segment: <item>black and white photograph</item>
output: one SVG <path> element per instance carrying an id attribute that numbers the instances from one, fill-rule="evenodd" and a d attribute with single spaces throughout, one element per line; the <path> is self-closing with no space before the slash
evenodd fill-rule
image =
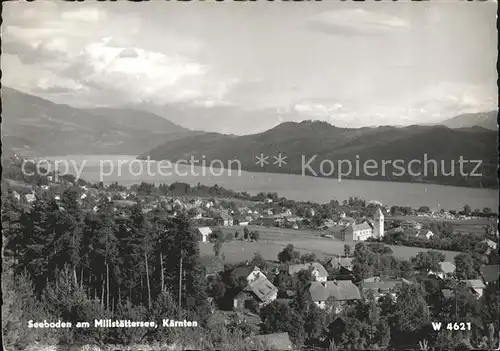
<path id="1" fill-rule="evenodd" d="M 500 350 L 499 166 L 497 1 L 358 1 L 216 0 L 72 1 L 39 0 L 3 2 L 1 32 L 1 77 L 2 349 L 10 351 L 59 351 L 276 350 L 305 351 L 368 350 L 395 351 Z"/>

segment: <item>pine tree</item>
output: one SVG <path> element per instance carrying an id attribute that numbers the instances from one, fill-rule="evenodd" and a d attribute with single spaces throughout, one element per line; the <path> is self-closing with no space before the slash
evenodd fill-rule
<path id="1" fill-rule="evenodd" d="M 94 271 L 97 272 L 101 271 L 101 295 L 103 299 L 102 303 L 108 308 L 110 308 L 111 288 L 110 284 L 115 285 L 110 275 L 116 276 L 118 267 L 118 247 L 117 240 L 115 235 L 116 227 L 111 213 L 107 211 L 100 212 L 97 221 L 97 229 L 95 232 L 92 245 L 94 250 Z M 105 291 L 105 301 L 103 291 Z"/>
<path id="2" fill-rule="evenodd" d="M 42 200 L 37 200 L 34 204 L 31 212 L 23 214 L 21 219 L 23 230 L 23 249 L 22 249 L 18 267 L 18 271 L 27 270 L 32 278 L 36 293 L 40 293 L 48 281 L 53 279 L 53 275 L 55 266 L 55 257 L 57 257 L 57 250 L 54 243 L 56 237 L 57 215 L 58 208 L 55 202 L 46 202 Z"/>
<path id="3" fill-rule="evenodd" d="M 154 260 L 153 249 L 156 242 L 156 234 L 151 224 L 145 216 L 140 205 L 138 205 L 133 208 L 130 218 L 130 226 L 132 239 L 130 248 L 135 252 L 132 256 L 136 268 L 140 273 L 141 279 L 145 284 L 147 297 L 148 307 L 152 306 L 151 282 L 150 267 L 154 267 L 153 260 Z"/>
<path id="4" fill-rule="evenodd" d="M 203 272 L 199 259 L 199 250 L 197 238 L 194 231 L 190 227 L 188 219 L 185 215 L 181 214 L 172 220 L 172 226 L 168 233 L 168 238 L 164 241 L 165 258 L 166 256 L 165 266 L 168 271 L 167 278 L 167 283 L 171 290 L 179 294 L 178 283 L 180 277 L 183 283 L 182 295 L 182 305 L 197 315 L 202 319 L 206 317 L 208 310 L 206 288 Z M 179 276 L 180 272 L 180 268 L 181 254 L 182 256 L 182 277 Z"/>
<path id="5" fill-rule="evenodd" d="M 9 270 L 10 266 L 16 266 L 19 256 L 20 251 L 22 250 L 23 224 L 21 220 L 23 218 L 22 210 L 16 198 L 7 186 L 2 186 L 2 193 L 1 209 L 2 215 L 2 234 L 4 239 L 3 241 L 2 252 L 4 259 L 4 269 Z"/>

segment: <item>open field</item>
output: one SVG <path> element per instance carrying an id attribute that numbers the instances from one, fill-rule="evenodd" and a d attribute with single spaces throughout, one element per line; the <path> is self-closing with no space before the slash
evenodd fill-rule
<path id="1" fill-rule="evenodd" d="M 467 226 L 476 225 L 484 225 L 488 224 L 492 220 L 487 218 L 469 219 L 465 220 L 451 219 L 432 218 L 428 217 L 409 216 L 388 216 L 384 218 L 387 220 L 414 221 L 416 221 L 421 223 L 440 222 L 450 223 L 455 226 L 459 226 L 463 225 Z"/>
<path id="2" fill-rule="evenodd" d="M 277 255 L 287 244 L 293 244 L 295 248 L 303 253 L 309 253 L 313 252 L 320 258 L 344 254 L 344 245 L 349 244 L 353 250 L 356 242 L 346 242 L 330 239 L 319 238 L 305 239 L 298 237 L 296 239 L 286 240 L 273 240 L 261 239 L 257 242 L 235 241 L 222 244 L 222 253 L 224 253 L 226 263 L 237 263 L 252 259 L 255 252 L 259 252 L 264 259 L 275 261 L 277 260 Z M 408 259 L 417 255 L 418 252 L 425 251 L 429 249 L 400 246 L 390 246 L 393 251 L 394 257 L 401 259 Z M 212 243 L 200 243 L 200 255 L 213 255 Z M 448 251 L 440 251 L 446 255 L 446 260 L 452 260 L 460 252 Z"/>
<path id="3" fill-rule="evenodd" d="M 258 231 L 260 235 L 260 240 L 267 240 L 280 241 L 293 239 L 300 238 L 320 238 L 321 232 L 319 231 L 303 229 L 292 229 L 273 227 L 259 226 L 250 225 L 246 226 L 231 226 L 212 227 L 212 229 L 220 229 L 224 233 L 230 233 L 234 234 L 237 230 L 240 234 L 242 236 L 245 227 L 250 231 Z"/>
<path id="4" fill-rule="evenodd" d="M 183 197 L 187 199 L 191 199 L 195 200 L 198 199 L 202 199 L 207 200 L 212 198 L 218 201 L 222 201 L 233 202 L 238 206 L 248 206 L 252 207 L 259 203 L 249 200 L 231 197 L 209 196 L 211 195 L 185 195 L 183 196 L 177 196 L 179 197 Z"/>
<path id="5" fill-rule="evenodd" d="M 29 184 L 25 183 L 21 181 L 9 179 L 4 179 L 10 187 L 14 190 L 27 191 L 31 191 L 33 188 L 33 186 Z"/>
<path id="6" fill-rule="evenodd" d="M 468 234 L 472 233 L 475 234 L 485 234 L 485 230 L 484 227 L 492 221 L 491 219 L 483 218 L 463 220 L 443 219 L 438 219 L 425 217 L 411 216 L 391 216 L 385 218 L 388 220 L 413 220 L 423 224 L 434 222 L 437 223 L 447 223 L 452 225 L 455 233 Z"/>

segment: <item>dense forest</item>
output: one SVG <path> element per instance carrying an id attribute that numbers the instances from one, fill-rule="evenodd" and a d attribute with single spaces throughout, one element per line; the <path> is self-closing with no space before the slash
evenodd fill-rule
<path id="1" fill-rule="evenodd" d="M 7 334 L 7 341 L 25 343 L 40 337 L 33 331 L 25 328 L 28 319 L 43 320 L 42 316 L 53 316 L 46 320 L 87 321 L 104 318 L 113 318 L 142 319 L 147 315 L 155 321 L 163 314 L 204 322 L 208 314 L 207 296 L 199 261 L 197 241 L 185 217 L 168 218 L 165 213 L 153 213 L 146 217 L 139 206 L 132 209 L 130 216 L 125 219 L 114 216 L 111 204 L 105 197 L 100 201 L 98 213 L 84 212 L 79 206 L 74 192 L 69 190 L 64 193 L 60 204 L 49 198 L 37 200 L 30 211 L 23 209 L 11 194 L 2 188 L 2 223 L 4 235 L 4 272 L 10 276 L 4 276 L 4 281 L 10 288 L 4 290 L 15 294 L 13 304 L 21 308 L 22 313 L 19 320 L 6 320 L 4 327 L 11 331 L 15 322 L 18 335 Z M 63 335 L 69 343 L 78 340 L 115 342 L 124 341 L 123 336 L 111 334 L 104 335 L 101 330 L 90 334 L 88 330 L 75 329 Z M 180 309 L 177 300 L 182 256 L 182 298 Z M 153 339 L 161 337 L 152 333 L 146 337 Z"/>

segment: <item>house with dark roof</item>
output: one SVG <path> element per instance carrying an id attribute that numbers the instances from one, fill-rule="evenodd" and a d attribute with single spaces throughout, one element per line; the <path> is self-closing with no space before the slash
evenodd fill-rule
<path id="1" fill-rule="evenodd" d="M 500 274 L 500 266 L 498 265 L 484 265 L 480 267 L 480 271 L 481 277 L 484 283 L 487 284 L 498 282 Z"/>
<path id="2" fill-rule="evenodd" d="M 319 308 L 324 309 L 327 307 L 327 301 L 332 301 L 335 305 L 336 312 L 341 311 L 345 303 L 353 301 L 361 300 L 361 295 L 359 289 L 350 281 L 338 281 L 317 282 L 311 282 L 308 288 L 306 294 L 310 300 L 314 302 Z"/>
<path id="3" fill-rule="evenodd" d="M 272 217 L 262 217 L 255 219 L 249 224 L 254 225 L 256 225 L 269 227 L 273 227 L 277 225 L 277 220 Z"/>
<path id="4" fill-rule="evenodd" d="M 224 267 L 223 262 L 221 258 L 217 256 L 201 256 L 200 259 L 200 263 L 204 272 L 205 276 L 206 277 L 213 276 L 219 273 L 224 271 Z"/>
<path id="5" fill-rule="evenodd" d="M 337 270 L 343 268 L 349 271 L 352 271 L 352 266 L 354 258 L 352 257 L 331 257 L 327 262 L 325 266 L 327 265 L 331 268 Z"/>
<path id="6" fill-rule="evenodd" d="M 310 262 L 312 263 L 299 264 L 295 264 L 289 265 L 287 271 L 290 276 L 293 276 L 303 270 L 311 270 L 312 275 L 316 281 L 322 282 L 326 282 L 328 277 L 328 273 L 324 266 L 317 262 Z"/>
<path id="7" fill-rule="evenodd" d="M 254 265 L 244 265 L 233 268 L 229 274 L 231 280 L 236 281 L 240 281 L 243 279 L 247 280 L 247 284 L 248 284 L 256 279 L 261 275 L 265 276 L 258 266 Z"/>
<path id="8" fill-rule="evenodd" d="M 265 275 L 260 274 L 256 279 L 252 281 L 239 293 L 234 297 L 233 302 L 233 309 L 244 308 L 252 309 L 252 303 L 257 302 L 258 306 L 262 307 L 268 304 L 277 298 L 278 289 L 269 281 Z"/>
<path id="9" fill-rule="evenodd" d="M 316 281 L 321 281 L 326 282 L 328 278 L 328 272 L 323 265 L 317 262 L 311 262 L 313 263 L 297 264 L 293 264 L 287 265 L 280 267 L 277 278 L 279 286 L 283 287 L 287 287 L 291 289 L 293 281 L 293 277 L 301 271 L 306 270 L 311 270 L 312 277 Z"/>
<path id="10" fill-rule="evenodd" d="M 353 257 L 332 257 L 326 262 L 325 266 L 327 269 L 336 271 L 335 275 L 337 280 L 353 280 L 354 278 L 352 267 Z"/>

